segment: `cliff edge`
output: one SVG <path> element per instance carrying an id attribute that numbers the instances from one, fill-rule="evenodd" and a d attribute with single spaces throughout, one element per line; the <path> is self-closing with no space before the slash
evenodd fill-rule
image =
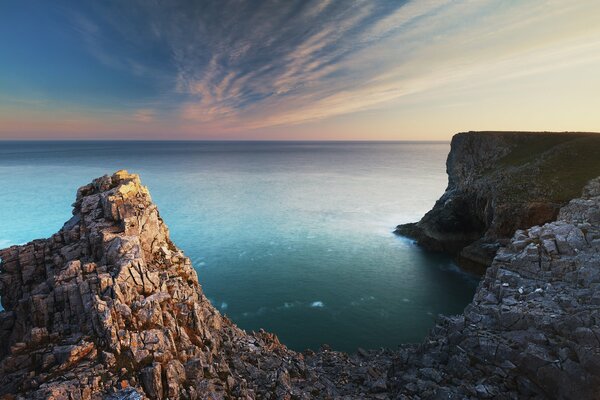
<path id="1" fill-rule="evenodd" d="M 505 132 L 468 132 L 456 134 L 451 141 L 451 150 L 447 159 L 448 186 L 445 192 L 430 211 L 417 223 L 400 225 L 396 228 L 395 233 L 413 238 L 426 249 L 451 253 L 456 256 L 461 267 L 481 274 L 491 263 L 499 247 L 505 244 L 515 231 L 555 220 L 561 207 L 570 200 L 579 196 L 586 183 L 600 174 L 600 134 L 595 133 Z"/>
<path id="2" fill-rule="evenodd" d="M 367 398 L 374 399 L 527 398 L 596 399 L 600 383 L 600 201 L 600 179 L 592 180 L 579 197 L 561 209 L 557 221 L 517 232 L 497 256 L 480 283 L 474 299 L 461 316 L 441 317 L 429 336 L 420 345 L 402 345 L 396 350 L 360 351 L 351 355 L 333 351 L 326 346 L 317 351 L 295 352 L 288 349 L 267 332 L 245 332 L 219 313 L 205 297 L 189 259 L 171 242 L 167 229 L 139 176 L 122 171 L 99 178 L 78 190 L 72 218 L 52 237 L 0 250 L 0 294 L 4 310 L 0 314 L 0 399 L 90 399 L 304 399 Z"/>

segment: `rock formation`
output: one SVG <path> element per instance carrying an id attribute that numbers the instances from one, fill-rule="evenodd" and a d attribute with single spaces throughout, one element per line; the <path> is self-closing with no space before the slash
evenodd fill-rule
<path id="1" fill-rule="evenodd" d="M 600 383 L 600 179 L 590 182 L 582 198 L 572 201 L 559 212 L 558 221 L 517 232 L 506 248 L 501 249 L 481 282 L 474 299 L 461 316 L 443 317 L 421 345 L 405 345 L 396 350 L 363 351 L 350 355 L 324 347 L 317 352 L 298 353 L 288 349 L 266 331 L 246 333 L 214 309 L 203 294 L 189 259 L 170 241 L 168 231 L 139 176 L 120 171 L 112 176 L 103 176 L 78 190 L 72 219 L 53 237 L 0 250 L 0 296 L 5 310 L 0 313 L 0 399 L 249 399 L 372 398 L 376 399 L 523 398 L 556 398 L 595 399 Z"/>
<path id="2" fill-rule="evenodd" d="M 40 399 L 93 399 L 102 398 L 137 399 L 146 396 L 153 399 L 257 398 L 308 398 L 344 391 L 316 371 L 327 366 L 324 356 L 311 368 L 302 354 L 298 354 L 281 345 L 275 336 L 266 332 L 245 333 L 217 311 L 204 296 L 190 261 L 169 239 L 169 234 L 146 188 L 140 184 L 139 176 L 120 171 L 111 176 L 101 177 L 78 190 L 72 218 L 51 238 L 0 250 L 0 295 L 5 311 L 0 313 L 0 396 Z M 379 368 L 376 354 L 368 378 L 361 378 L 360 385 L 368 385 L 371 380 L 385 375 L 389 362 Z M 347 392 L 359 392 L 358 383 L 348 383 Z"/>
<path id="3" fill-rule="evenodd" d="M 555 220 L 560 208 L 571 199 L 579 196 L 585 184 L 600 173 L 600 134 L 588 133 L 469 132 L 456 134 L 452 139 L 450 152 L 447 160 L 448 188 L 432 209 L 417 223 L 398 225 L 396 233 L 414 238 L 421 245 L 430 250 L 443 251 L 456 255 L 459 263 L 465 269 L 481 273 L 489 266 L 499 246 L 505 244 L 515 231 Z"/>

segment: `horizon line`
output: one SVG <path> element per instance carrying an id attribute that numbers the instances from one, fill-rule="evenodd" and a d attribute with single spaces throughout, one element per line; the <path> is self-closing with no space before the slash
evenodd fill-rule
<path id="1" fill-rule="evenodd" d="M 324 143 L 329 142 L 362 142 L 367 143 L 372 142 L 391 143 L 395 142 L 430 143 L 445 143 L 450 142 L 450 139 L 445 140 L 407 139 L 130 139 L 116 138 L 104 139 L 96 138 L 68 139 L 60 138 L 56 139 L 40 138 L 10 139 L 6 139 L 0 138 L 0 143 L 5 142 L 216 142 L 280 142 L 320 142 Z"/>
<path id="2" fill-rule="evenodd" d="M 470 130 L 453 133 L 450 138 L 444 140 L 418 139 L 258 139 L 214 138 L 148 138 L 62 138 L 0 138 L 0 143 L 3 142 L 390 142 L 409 142 L 416 143 L 420 142 L 435 143 L 443 143 L 450 142 L 455 135 L 475 133 L 491 134 L 498 133 L 550 134 L 600 134 L 600 131 L 550 131 L 546 130 L 540 131 L 508 130 Z"/>

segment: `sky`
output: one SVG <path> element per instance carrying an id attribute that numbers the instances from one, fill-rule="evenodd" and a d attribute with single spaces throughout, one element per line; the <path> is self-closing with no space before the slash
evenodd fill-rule
<path id="1" fill-rule="evenodd" d="M 263 0 L 138 0 L 70 1 L 0 0 L 0 139 L 157 139 L 260 140 L 447 140 L 456 132 L 474 130 L 600 131 L 600 1 L 504 0 Z"/>

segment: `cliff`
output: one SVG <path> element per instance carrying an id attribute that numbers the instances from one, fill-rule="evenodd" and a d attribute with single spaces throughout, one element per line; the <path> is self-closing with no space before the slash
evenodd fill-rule
<path id="1" fill-rule="evenodd" d="M 483 278 L 474 299 L 461 316 L 442 317 L 421 345 L 404 345 L 396 350 L 363 351 L 352 355 L 336 352 L 325 346 L 318 352 L 295 353 L 280 343 L 274 335 L 264 332 L 245 332 L 223 316 L 206 299 L 189 260 L 171 241 L 167 229 L 139 177 L 122 171 L 99 178 L 78 190 L 72 218 L 53 237 L 0 250 L 0 296 L 5 310 L 0 313 L 0 399 L 252 399 L 371 398 L 376 399 L 439 398 L 556 398 L 595 399 L 600 385 L 600 297 L 596 288 L 600 287 L 600 179 L 590 182 L 582 196 L 561 209 L 556 222 L 517 232 L 505 248 L 501 249 Z"/>
<path id="2" fill-rule="evenodd" d="M 481 273 L 490 265 L 498 248 L 507 242 L 515 231 L 555 220 L 560 208 L 573 198 L 578 197 L 587 182 L 600 174 L 600 134 L 590 133 L 470 132 L 457 134 L 453 137 L 447 162 L 448 188 L 430 211 L 417 223 L 399 225 L 395 233 L 416 239 L 419 244 L 430 250 L 447 252 L 457 256 L 458 263 L 465 269 Z"/>

